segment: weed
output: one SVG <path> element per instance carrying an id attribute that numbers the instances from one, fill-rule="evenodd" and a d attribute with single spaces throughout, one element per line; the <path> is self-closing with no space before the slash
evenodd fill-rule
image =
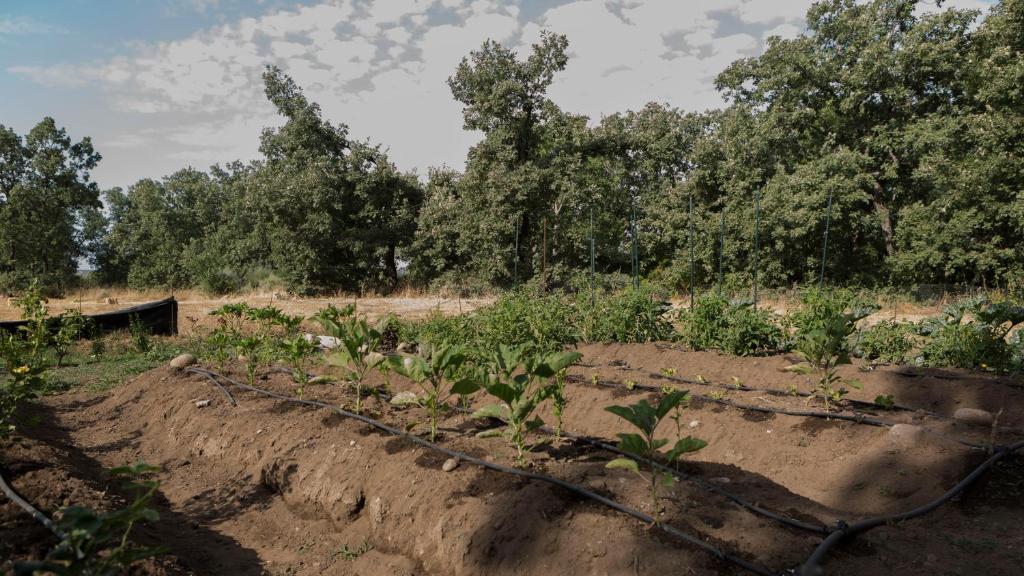
<path id="1" fill-rule="evenodd" d="M 70 348 L 85 332 L 90 320 L 84 316 L 77 310 L 67 310 L 58 317 L 58 329 L 51 339 L 51 344 L 57 359 L 57 367 L 62 366 L 64 358 L 66 357 Z"/>
<path id="2" fill-rule="evenodd" d="M 151 349 L 150 334 L 149 330 L 137 315 L 131 315 L 129 325 L 129 330 L 133 344 L 137 352 L 142 353 L 146 353 Z"/>
<path id="3" fill-rule="evenodd" d="M 893 410 L 895 407 L 895 401 L 893 395 L 877 395 L 874 400 L 874 403 L 880 407 L 886 410 Z"/>

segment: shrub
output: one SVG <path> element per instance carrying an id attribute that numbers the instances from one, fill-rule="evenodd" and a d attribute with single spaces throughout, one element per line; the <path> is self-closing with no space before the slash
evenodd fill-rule
<path id="1" fill-rule="evenodd" d="M 747 302 L 731 303 L 714 295 L 707 295 L 696 301 L 693 310 L 681 310 L 680 315 L 680 340 L 695 350 L 715 349 L 742 356 L 774 352 L 783 349 L 785 345 L 784 333 L 775 321 L 772 314 L 765 310 L 756 310 Z"/>
<path id="2" fill-rule="evenodd" d="M 577 338 L 572 319 L 574 310 L 563 297 L 556 295 L 540 295 L 525 289 L 511 292 L 501 296 L 494 304 L 476 311 L 479 345 L 485 349 L 494 349 L 503 344 L 510 347 L 527 346 L 540 352 L 549 353 L 561 350 L 565 345 L 575 343 Z"/>
<path id="3" fill-rule="evenodd" d="M 588 342 L 607 341 L 634 343 L 670 340 L 674 334 L 674 328 L 666 316 L 671 308 L 669 303 L 660 297 L 649 287 L 642 287 L 638 289 L 629 288 L 607 295 L 602 295 L 591 301 L 589 292 L 580 293 L 577 297 L 575 305 L 575 330 L 580 340 Z"/>
<path id="4" fill-rule="evenodd" d="M 913 325 L 891 321 L 883 321 L 861 331 L 860 338 L 855 350 L 858 355 L 869 360 L 876 360 L 886 363 L 903 363 L 913 347 L 912 335 L 914 330 Z"/>
<path id="5" fill-rule="evenodd" d="M 947 307 L 939 317 L 926 319 L 919 327 L 919 332 L 928 337 L 922 349 L 922 361 L 925 365 L 940 367 L 1011 369 L 1015 364 L 1015 343 L 1007 341 L 1007 336 L 1016 326 L 1024 321 L 1024 308 L 1007 301 L 994 303 L 984 296 L 959 301 Z M 966 322 L 969 313 L 973 318 Z M 1019 334 L 1013 338 L 1019 342 Z"/>
<path id="6" fill-rule="evenodd" d="M 877 302 L 870 297 L 855 293 L 849 289 L 839 288 L 832 288 L 824 290 L 814 288 L 800 291 L 800 306 L 788 314 L 788 321 L 795 330 L 797 339 L 802 334 L 830 326 L 839 317 L 845 313 L 850 313 L 858 318 L 863 318 L 878 310 Z"/>

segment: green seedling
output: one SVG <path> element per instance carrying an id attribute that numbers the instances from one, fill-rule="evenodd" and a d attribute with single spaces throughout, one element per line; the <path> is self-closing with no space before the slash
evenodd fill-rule
<path id="1" fill-rule="evenodd" d="M 661 368 L 661 374 L 667 377 L 671 377 L 675 376 L 677 372 L 677 368 Z"/>
<path id="2" fill-rule="evenodd" d="M 84 333 L 88 325 L 89 320 L 77 310 L 67 310 L 58 316 L 58 330 L 53 336 L 51 342 L 53 348 L 57 359 L 57 367 L 61 366 L 71 347 Z"/>
<path id="3" fill-rule="evenodd" d="M 45 350 L 50 340 L 50 330 L 47 322 L 48 312 L 46 301 L 42 296 L 37 281 L 34 280 L 24 294 L 14 302 L 21 311 L 22 318 L 28 322 L 24 325 L 19 326 L 19 330 L 23 335 L 28 347 L 28 354 L 27 363 L 34 365 L 42 365 L 42 360 L 41 356 Z"/>
<path id="4" fill-rule="evenodd" d="M 236 347 L 238 351 L 238 356 L 245 356 L 247 379 L 249 386 L 255 386 L 255 378 L 263 356 L 265 347 L 262 339 L 257 336 L 249 336 L 236 340 Z"/>
<path id="5" fill-rule="evenodd" d="M 382 339 L 380 331 L 369 326 L 364 318 L 342 318 L 340 323 L 326 317 L 322 319 L 318 315 L 317 319 L 324 327 L 339 343 L 337 351 L 327 356 L 328 364 L 342 368 L 346 379 L 356 387 L 355 411 L 358 415 L 361 411 L 362 383 L 367 373 L 372 369 L 376 368 L 386 361 L 386 357 L 377 351 Z"/>
<path id="6" fill-rule="evenodd" d="M 219 373 L 224 373 L 226 364 L 231 356 L 233 342 L 233 338 L 226 328 L 222 326 L 216 329 L 207 337 L 206 342 L 211 355 L 218 368 Z"/>
<path id="7" fill-rule="evenodd" d="M 292 377 L 297 386 L 297 394 L 298 398 L 302 399 L 306 385 L 309 383 L 309 376 L 305 368 L 306 359 L 317 351 L 318 345 L 309 340 L 303 334 L 295 334 L 281 343 L 282 351 L 291 369 Z"/>
<path id="8" fill-rule="evenodd" d="M 676 391 L 663 397 L 656 406 L 651 406 L 645 398 L 630 406 L 608 406 L 606 410 L 626 420 L 639 430 L 641 434 L 627 433 L 619 433 L 618 449 L 633 455 L 637 458 L 625 457 L 617 458 L 605 465 L 608 469 L 625 469 L 633 472 L 650 484 L 650 492 L 652 515 L 656 524 L 659 516 L 658 493 L 659 486 L 671 486 L 674 482 L 674 477 L 668 473 L 660 473 L 653 464 L 660 455 L 670 464 L 676 461 L 684 454 L 694 452 L 708 445 L 704 440 L 691 437 L 679 438 L 671 450 L 666 453 L 659 452 L 661 448 L 668 444 L 669 440 L 655 438 L 655 433 L 659 424 L 664 417 L 687 398 L 688 392 Z M 641 472 L 637 459 L 643 460 L 649 463 L 648 476 Z"/>
<path id="9" fill-rule="evenodd" d="M 886 410 L 893 410 L 895 407 L 895 401 L 893 395 L 879 395 L 874 399 L 874 403 L 882 408 Z"/>
<path id="10" fill-rule="evenodd" d="M 430 422 L 430 442 L 436 441 L 440 413 L 448 407 L 448 402 L 452 395 L 459 395 L 465 398 L 479 389 L 476 379 L 471 377 L 457 378 L 461 368 L 466 359 L 466 353 L 462 346 L 443 343 L 438 345 L 426 344 L 421 345 L 418 355 L 394 355 L 389 357 L 386 367 L 418 384 L 423 391 L 423 395 L 417 397 L 417 403 L 427 410 Z"/>
<path id="11" fill-rule="evenodd" d="M 526 439 L 528 434 L 544 425 L 543 419 L 532 414 L 544 400 L 555 397 L 558 385 L 551 380 L 561 371 L 567 368 L 583 356 L 577 352 L 562 352 L 545 355 L 529 351 L 527 346 L 512 347 L 501 344 L 489 360 L 489 370 L 481 376 L 480 385 L 491 395 L 499 399 L 503 403 L 488 405 L 474 412 L 473 416 L 477 418 L 495 418 L 507 424 L 503 433 L 517 452 L 516 462 L 525 465 L 525 455 L 530 449 Z M 494 435 L 494 431 L 485 431 L 482 436 Z"/>
<path id="12" fill-rule="evenodd" d="M 638 384 L 636 381 L 629 379 L 628 378 L 625 382 L 625 386 L 628 391 L 634 391 L 636 388 Z"/>

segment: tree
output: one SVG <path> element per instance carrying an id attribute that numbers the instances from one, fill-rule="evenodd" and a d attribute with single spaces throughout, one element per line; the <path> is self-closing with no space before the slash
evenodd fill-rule
<path id="1" fill-rule="evenodd" d="M 74 144 L 64 129 L 58 127 L 52 118 L 46 117 L 23 138 L 10 129 L 0 125 L 0 290 L 19 290 L 25 288 L 32 278 L 38 278 L 46 290 L 59 293 L 75 280 L 79 259 L 82 255 L 81 228 L 83 213 L 99 206 L 97 185 L 90 181 L 90 172 L 101 159 L 87 136 Z"/>

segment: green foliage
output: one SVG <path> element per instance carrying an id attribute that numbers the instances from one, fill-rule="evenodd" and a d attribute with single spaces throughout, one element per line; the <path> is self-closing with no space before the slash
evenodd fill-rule
<path id="1" fill-rule="evenodd" d="M 68 353 L 69 349 L 79 338 L 83 336 L 87 329 L 89 324 L 89 319 L 84 316 L 77 310 L 67 310 L 57 317 L 58 328 L 56 332 L 52 337 L 51 343 L 57 358 L 57 366 L 60 367 Z"/>
<path id="2" fill-rule="evenodd" d="M 146 548 L 133 545 L 129 540 L 133 528 L 140 523 L 151 523 L 159 520 L 159 514 L 149 506 L 160 485 L 158 481 L 145 478 L 160 469 L 141 463 L 130 466 L 112 469 L 109 473 L 116 478 L 126 478 L 130 481 L 124 487 L 133 495 L 130 503 L 124 508 L 105 513 L 99 513 L 88 508 L 72 506 L 62 510 L 56 526 L 66 534 L 64 538 L 52 549 L 42 561 L 15 565 L 15 574 L 27 576 L 41 572 L 67 576 L 115 576 L 126 573 L 134 563 L 167 552 L 166 548 Z"/>
<path id="3" fill-rule="evenodd" d="M 928 337 L 920 353 L 925 365 L 943 367 L 1007 369 L 1014 366 L 1014 345 L 1006 338 L 1014 327 L 1024 322 L 1024 308 L 1009 301 L 993 302 L 983 296 L 960 301 L 947 307 L 940 317 L 929 319 L 922 323 L 919 330 Z M 1019 333 L 1016 337 L 1019 344 Z"/>
<path id="4" fill-rule="evenodd" d="M 0 358 L 3 362 L 3 375 L 0 379 L 0 440 L 6 438 L 13 429 L 12 418 L 19 405 L 36 396 L 44 384 L 42 365 L 32 363 L 30 350 L 26 342 L 11 335 L 0 333 Z"/>
<path id="5" fill-rule="evenodd" d="M 575 324 L 581 340 L 587 342 L 628 342 L 635 343 L 671 340 L 675 330 L 667 317 L 671 305 L 662 299 L 649 287 L 643 286 L 637 290 L 631 287 L 614 293 L 599 295 L 592 306 L 589 293 L 580 293 L 575 301 L 576 313 Z"/>
<path id="6" fill-rule="evenodd" d="M 467 396 L 479 390 L 479 384 L 475 376 L 460 377 L 460 370 L 467 358 L 461 346 L 442 343 L 442 344 L 421 344 L 418 355 L 393 355 L 388 358 L 388 364 L 393 371 L 411 380 L 420 386 L 423 392 L 417 399 L 418 403 L 427 410 L 430 422 L 430 442 L 436 441 L 438 420 L 441 411 L 448 408 L 448 400 L 453 395 Z"/>
<path id="7" fill-rule="evenodd" d="M 149 330 L 137 315 L 132 315 L 130 318 L 129 330 L 133 344 L 137 352 L 144 354 L 151 349 L 150 334 Z"/>
<path id="8" fill-rule="evenodd" d="M 818 378 L 815 391 L 823 400 L 826 413 L 830 408 L 830 404 L 840 401 L 848 392 L 843 384 L 860 389 L 861 385 L 853 379 L 845 379 L 838 374 L 838 366 L 851 363 L 850 357 L 851 347 L 850 337 L 856 330 L 856 322 L 861 318 L 855 313 L 839 313 L 825 320 L 825 324 L 802 331 L 797 338 L 796 350 L 810 365 L 809 367 L 797 365 L 789 368 L 798 372 L 815 372 Z"/>
<path id="9" fill-rule="evenodd" d="M 535 347 L 523 345 L 514 348 L 501 343 L 488 359 L 487 370 L 481 372 L 479 384 L 487 393 L 501 401 L 502 403 L 489 405 L 479 409 L 472 415 L 476 418 L 495 418 L 505 423 L 504 435 L 517 452 L 517 463 L 525 464 L 525 455 L 530 449 L 527 439 L 528 434 L 544 425 L 543 419 L 533 414 L 541 403 L 558 392 L 558 384 L 552 380 L 557 374 L 578 360 L 582 355 L 576 352 L 560 352 L 545 355 L 537 352 Z"/>
<path id="10" fill-rule="evenodd" d="M 684 454 L 694 452 L 708 445 L 705 441 L 688 436 L 678 438 L 675 444 L 668 453 L 662 454 L 659 450 L 670 442 L 666 439 L 655 438 L 656 431 L 660 423 L 669 412 L 678 408 L 688 398 L 688 392 L 680 391 L 672 391 L 662 397 L 656 406 L 651 406 L 645 398 L 630 406 L 608 406 L 606 410 L 626 420 L 639 430 L 641 434 L 627 433 L 619 433 L 618 449 L 651 463 L 649 471 L 649 478 L 644 477 L 636 460 L 624 457 L 613 460 L 605 466 L 611 469 L 628 469 L 650 483 L 650 491 L 652 516 L 657 524 L 659 518 L 658 491 L 659 485 L 671 485 L 675 478 L 669 473 L 660 474 L 653 464 L 660 455 L 670 464 L 676 461 Z"/>
<path id="11" fill-rule="evenodd" d="M 742 356 L 770 353 L 785 349 L 785 339 L 782 330 L 768 310 L 754 310 L 749 302 L 730 303 L 723 298 L 710 294 L 697 299 L 693 310 L 680 310 L 680 326 L 679 339 L 694 350 L 714 349 Z"/>
<path id="12" fill-rule="evenodd" d="M 788 321 L 795 330 L 797 339 L 803 334 L 829 327 L 833 325 L 846 314 L 858 320 L 865 317 L 878 310 L 877 302 L 870 296 L 857 293 L 851 290 L 842 288 L 830 288 L 822 290 L 815 288 L 802 290 L 799 294 L 800 306 L 788 314 Z"/>
<path id="13" fill-rule="evenodd" d="M 302 334 L 295 334 L 280 342 L 281 352 L 291 367 L 292 378 L 297 385 L 297 397 L 302 399 L 305 388 L 309 381 L 309 375 L 305 368 L 305 363 L 308 357 L 314 354 L 318 349 L 318 345 L 307 338 Z"/>
<path id="14" fill-rule="evenodd" d="M 861 356 L 867 359 L 896 364 L 904 362 L 913 347 L 911 336 L 914 332 L 914 326 L 910 324 L 891 321 L 882 321 L 862 331 L 855 351 Z"/>
<path id="15" fill-rule="evenodd" d="M 361 408 L 362 382 L 369 370 L 379 367 L 387 358 L 377 351 L 382 341 L 382 333 L 367 323 L 366 319 L 342 315 L 339 311 L 330 309 L 315 318 L 322 324 L 328 335 L 336 339 L 339 345 L 336 352 L 328 355 L 327 360 L 329 364 L 343 368 L 345 380 L 355 385 L 355 412 L 359 415 Z"/>
<path id="16" fill-rule="evenodd" d="M 41 296 L 39 282 L 34 279 L 25 291 L 15 302 L 22 314 L 22 318 L 27 321 L 27 324 L 20 326 L 19 330 L 26 340 L 28 347 L 28 360 L 34 364 L 41 364 L 43 354 L 50 341 L 50 328 L 48 322 L 48 310 L 46 306 L 46 300 Z"/>
<path id="17" fill-rule="evenodd" d="M 512 347 L 528 345 L 538 351 L 548 353 L 555 352 L 576 341 L 572 319 L 573 309 L 564 298 L 557 295 L 544 295 L 531 293 L 527 289 L 505 293 L 493 304 L 476 311 L 476 337 L 482 349 L 494 349 L 503 344 Z"/>

